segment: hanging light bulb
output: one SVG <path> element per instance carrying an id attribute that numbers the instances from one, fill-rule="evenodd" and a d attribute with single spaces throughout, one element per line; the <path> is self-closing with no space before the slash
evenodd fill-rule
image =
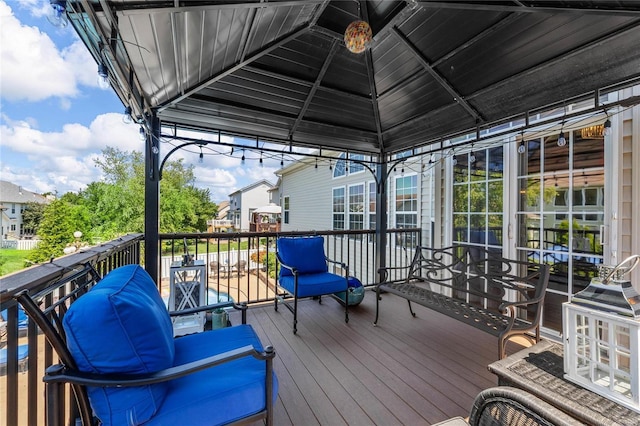
<path id="1" fill-rule="evenodd" d="M 523 142 L 521 142 L 518 147 L 517 150 L 518 153 L 520 154 L 524 154 L 526 150 L 525 143 Z"/>
<path id="2" fill-rule="evenodd" d="M 329 170 L 332 171 L 332 163 L 330 159 Z"/>
<path id="3" fill-rule="evenodd" d="M 146 132 L 143 126 L 141 126 L 139 130 L 140 139 L 143 141 L 147 140 L 146 139 Z"/>
<path id="4" fill-rule="evenodd" d="M 404 166 L 401 168 L 401 176 L 404 176 L 405 171 Z"/>
<path id="5" fill-rule="evenodd" d="M 471 164 L 475 163 L 476 159 L 476 155 L 475 157 L 474 151 L 471 151 L 469 157 L 469 161 Z"/>
<path id="6" fill-rule="evenodd" d="M 280 161 L 281 168 L 284 164 L 283 159 L 283 154 L 281 154 L 281 163 Z"/>
<path id="7" fill-rule="evenodd" d="M 105 64 L 101 63 L 98 66 L 98 78 L 97 82 L 99 87 L 104 90 L 109 88 L 110 86 L 108 70 Z"/>
<path id="8" fill-rule="evenodd" d="M 262 152 L 260 152 L 259 166 L 262 167 L 263 167 L 263 161 Z"/>
<path id="9" fill-rule="evenodd" d="M 607 120 L 604 122 L 603 129 L 603 135 L 607 136 L 612 134 L 612 124 L 609 118 L 607 116 Z"/>
<path id="10" fill-rule="evenodd" d="M 563 131 L 562 130 L 558 137 L 557 144 L 558 146 L 562 147 L 566 145 L 566 139 Z"/>
<path id="11" fill-rule="evenodd" d="M 241 159 L 241 164 L 244 165 L 245 163 L 245 157 L 244 150 L 243 148 L 243 153 Z"/>
<path id="12" fill-rule="evenodd" d="M 50 4 L 51 8 L 48 13 L 47 16 L 48 21 L 53 25 L 59 28 L 65 28 L 68 24 L 68 19 L 66 13 L 66 0 L 50 0 Z"/>
<path id="13" fill-rule="evenodd" d="M 132 110 L 130 106 L 127 106 L 123 114 L 122 120 L 124 124 L 130 124 L 133 122 L 132 115 Z"/>
<path id="14" fill-rule="evenodd" d="M 315 169 L 319 168 L 318 167 L 318 162 L 316 157 L 315 162 Z"/>
<path id="15" fill-rule="evenodd" d="M 200 147 L 199 162 L 201 165 L 203 162 L 203 156 L 202 147 Z"/>

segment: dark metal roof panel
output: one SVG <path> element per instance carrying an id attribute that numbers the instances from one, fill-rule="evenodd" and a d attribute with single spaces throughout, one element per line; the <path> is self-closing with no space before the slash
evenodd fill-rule
<path id="1" fill-rule="evenodd" d="M 138 116 L 156 111 L 164 122 L 291 140 L 295 143 L 376 152 L 382 148 L 389 153 L 475 129 L 477 120 L 481 126 L 582 95 L 594 96 L 593 92 L 621 82 L 640 81 L 640 2 L 621 1 L 397 1 L 279 0 L 264 2 L 257 0 L 212 1 L 67 0 L 72 24 L 97 61 L 107 62 L 113 87 L 124 104 L 132 104 Z M 343 31 L 352 20 L 367 16 L 375 36 L 367 54 L 351 55 L 342 44 Z"/>

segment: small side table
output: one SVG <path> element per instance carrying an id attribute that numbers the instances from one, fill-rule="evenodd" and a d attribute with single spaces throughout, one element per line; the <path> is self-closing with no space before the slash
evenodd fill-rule
<path id="1" fill-rule="evenodd" d="M 640 426 L 640 415 L 629 409 L 576 384 L 564 379 L 563 346 L 559 343 L 544 340 L 539 343 L 493 363 L 488 366 L 489 370 L 498 376 L 500 385 L 513 386 L 529 392 L 586 424 L 606 426 L 619 425 L 627 425 Z"/>
<path id="2" fill-rule="evenodd" d="M 169 311 L 176 311 L 199 307 L 205 305 L 205 294 L 207 289 L 205 264 L 203 260 L 195 260 L 193 265 L 183 266 L 181 262 L 173 262 L 170 268 L 170 293 L 168 307 Z M 179 336 L 187 334 L 201 332 L 204 330 L 205 318 L 205 312 L 200 312 L 172 318 L 174 332 L 174 336 Z"/>

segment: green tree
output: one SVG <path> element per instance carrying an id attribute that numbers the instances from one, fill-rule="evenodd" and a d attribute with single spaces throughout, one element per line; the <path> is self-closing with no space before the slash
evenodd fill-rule
<path id="1" fill-rule="evenodd" d="M 104 181 L 91 183 L 83 193 L 84 200 L 93 214 L 93 225 L 103 238 L 110 239 L 125 233 L 136 232 L 144 232 L 145 180 L 144 157 L 140 151 L 126 152 L 110 147 L 103 150 L 103 158 L 96 161 L 96 165 L 101 168 L 104 174 Z M 197 232 L 206 230 L 206 221 L 214 216 L 218 207 L 209 200 L 209 191 L 194 187 L 195 178 L 193 165 L 186 166 L 181 158 L 180 160 L 165 162 L 162 179 L 160 183 L 160 232 Z"/>
<path id="2" fill-rule="evenodd" d="M 29 202 L 25 204 L 22 214 L 23 227 L 24 233 L 29 234 L 36 235 L 43 217 L 44 211 L 46 207 L 46 204 L 44 204 L 33 202 Z"/>
<path id="3" fill-rule="evenodd" d="M 81 199 L 77 194 L 69 193 L 58 199 L 53 202 L 45 208 L 39 230 L 41 241 L 37 248 L 29 255 L 29 260 L 38 263 L 47 261 L 53 257 L 58 257 L 62 255 L 64 249 L 69 243 L 73 243 L 75 239 L 73 235 L 75 231 L 81 231 L 83 234 L 83 241 L 90 241 L 92 236 L 90 213 L 86 207 L 77 202 Z"/>

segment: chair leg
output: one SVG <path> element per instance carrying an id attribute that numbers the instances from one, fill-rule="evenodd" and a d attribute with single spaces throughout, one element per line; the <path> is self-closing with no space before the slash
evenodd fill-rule
<path id="1" fill-rule="evenodd" d="M 294 317 L 293 324 L 293 333 L 296 334 L 297 332 L 297 316 L 298 298 L 296 294 L 294 297 L 294 308 L 293 313 Z"/>

